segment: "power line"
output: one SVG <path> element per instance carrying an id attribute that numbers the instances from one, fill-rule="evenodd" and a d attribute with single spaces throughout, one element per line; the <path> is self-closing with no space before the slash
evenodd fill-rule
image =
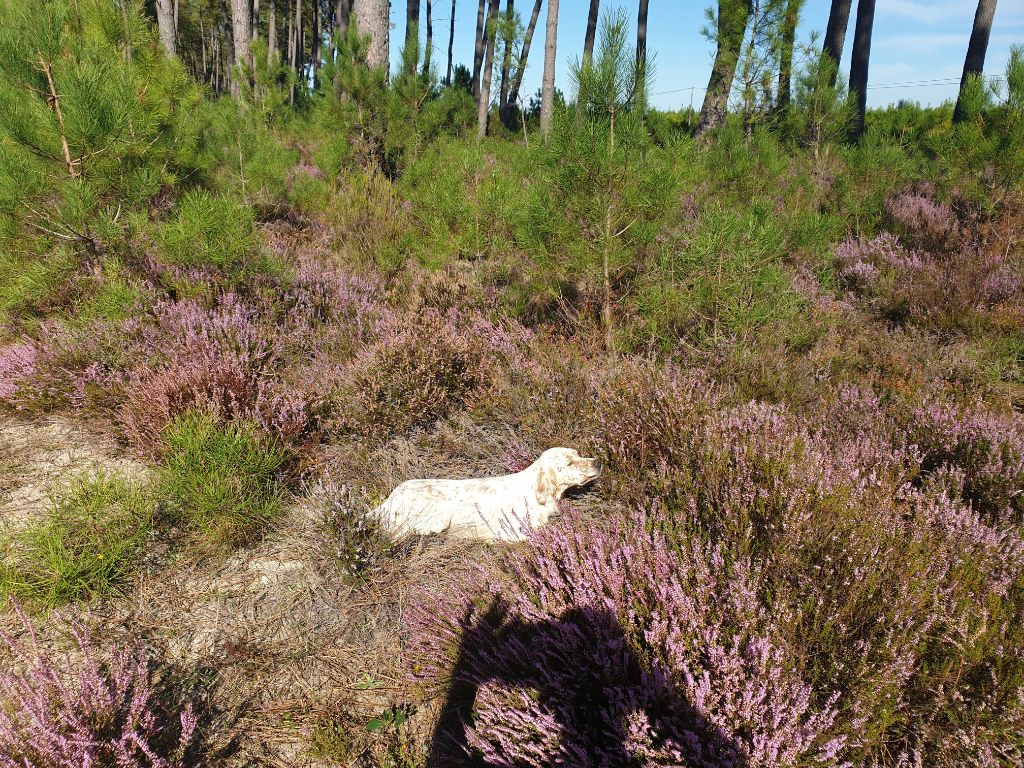
<path id="1" fill-rule="evenodd" d="M 921 87 L 960 84 L 960 78 L 948 78 L 936 79 L 874 84 L 868 84 L 867 89 L 880 89 L 910 87 Z M 652 96 L 663 95 L 696 90 L 706 91 L 708 87 L 691 85 L 682 88 L 653 93 Z M 1001 81 L 1006 79 L 1003 75 L 984 75 L 985 79 L 992 81 Z"/>

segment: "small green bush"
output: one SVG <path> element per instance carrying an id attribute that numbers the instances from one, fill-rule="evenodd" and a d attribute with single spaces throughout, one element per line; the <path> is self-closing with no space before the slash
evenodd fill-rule
<path id="1" fill-rule="evenodd" d="M 214 266 L 229 272 L 239 271 L 259 249 L 254 227 L 254 215 L 251 208 L 201 190 L 193 190 L 186 194 L 179 203 L 176 215 L 159 233 L 159 243 L 163 256 L 171 263 L 183 266 Z"/>
<path id="2" fill-rule="evenodd" d="M 282 491 L 278 476 L 286 461 L 286 451 L 274 442 L 260 439 L 253 428 L 240 424 L 219 425 L 213 416 L 194 410 L 169 423 L 164 434 L 167 451 L 160 473 L 159 494 L 174 521 L 199 540 L 217 549 L 228 549 L 249 540 L 280 512 Z"/>
<path id="3" fill-rule="evenodd" d="M 785 234 L 769 215 L 742 214 L 732 210 L 711 208 L 703 213 L 695 229 L 676 247 L 663 254 L 658 263 L 643 279 L 632 300 L 637 319 L 632 333 L 641 335 L 637 342 L 644 342 L 652 336 L 668 347 L 681 337 L 701 342 L 734 337 L 749 338 L 765 324 L 785 321 L 799 310 L 802 300 L 793 290 L 783 262 L 787 246 Z"/>
<path id="4" fill-rule="evenodd" d="M 18 599 L 50 608 L 78 600 L 95 598 L 109 593 L 127 580 L 137 562 L 144 543 L 152 527 L 154 506 L 149 492 L 144 486 L 117 474 L 99 473 L 93 476 L 77 479 L 66 489 L 55 493 L 45 516 L 15 533 L 7 544 L 10 552 L 5 565 L 0 567 L 0 593 L 14 594 Z"/>

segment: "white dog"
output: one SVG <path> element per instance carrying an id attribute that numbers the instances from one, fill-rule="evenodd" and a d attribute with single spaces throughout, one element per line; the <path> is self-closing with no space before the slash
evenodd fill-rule
<path id="1" fill-rule="evenodd" d="M 460 480 L 438 479 L 411 480 L 400 484 L 373 513 L 394 532 L 425 534 L 448 530 L 463 537 L 508 541 L 520 541 L 526 538 L 529 528 L 543 526 L 558 509 L 557 502 L 569 488 L 586 484 L 598 477 L 601 470 L 601 460 L 582 457 L 577 451 L 566 448 L 553 448 L 546 451 L 526 469 L 518 473 L 499 477 Z"/>

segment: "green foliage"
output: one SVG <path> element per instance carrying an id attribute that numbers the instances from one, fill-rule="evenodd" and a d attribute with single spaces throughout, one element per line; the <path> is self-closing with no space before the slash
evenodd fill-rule
<path id="1" fill-rule="evenodd" d="M 676 247 L 661 254 L 657 263 L 641 280 L 630 302 L 638 319 L 631 331 L 641 345 L 653 337 L 662 347 L 671 348 L 680 339 L 703 343 L 738 337 L 749 338 L 767 324 L 785 322 L 799 311 L 802 302 L 792 289 L 783 261 L 787 251 L 786 235 L 774 218 L 764 212 L 741 214 L 729 209 L 711 208 L 703 211 L 696 226 Z"/>
<path id="2" fill-rule="evenodd" d="M 160 472 L 159 494 L 175 521 L 201 542 L 215 549 L 226 550 L 250 540 L 279 514 L 283 491 L 277 478 L 287 459 L 285 450 L 275 443 L 261 440 L 253 429 L 237 424 L 219 426 L 214 418 L 202 413 L 192 412 L 178 418 L 167 427 L 163 437 L 167 450 Z"/>
<path id="3" fill-rule="evenodd" d="M 198 144 L 202 126 L 196 111 L 202 92 L 179 64 L 164 57 L 150 27 L 133 7 L 123 10 L 104 0 L 49 0 L 30 4 L 7 0 L 0 5 L 4 23 L 0 30 L 0 235 L 8 238 L 34 234 L 46 240 L 68 243 L 94 264 L 123 233 L 126 211 L 142 207 L 163 189 L 193 175 L 200 164 Z"/>
<path id="4" fill-rule="evenodd" d="M 10 555 L 0 567 L 0 593 L 14 594 L 18 599 L 49 608 L 84 599 L 92 599 L 109 593 L 126 582 L 137 562 L 143 545 L 152 527 L 154 506 L 148 491 L 136 482 L 115 474 L 98 473 L 94 476 L 73 480 L 68 488 L 55 492 L 44 516 L 16 532 L 7 544 Z"/>
<path id="5" fill-rule="evenodd" d="M 574 62 L 572 74 L 576 89 L 576 112 L 559 112 L 545 158 L 555 191 L 570 217 L 577 221 L 588 248 L 581 254 L 590 272 L 601 274 L 603 321 L 608 349 L 614 345 L 614 284 L 618 284 L 635 259 L 637 247 L 654 237 L 654 225 L 671 191 L 671 176 L 650 172 L 649 157 L 652 145 L 643 117 L 643 109 L 631 109 L 636 96 L 648 90 L 644 81 L 650 71 L 640 71 L 633 51 L 627 47 L 625 12 L 621 10 L 603 16 L 597 53 L 592 62 Z"/>
<path id="6" fill-rule="evenodd" d="M 254 216 L 252 208 L 202 190 L 192 190 L 180 200 L 174 217 L 161 228 L 158 238 L 161 253 L 168 262 L 184 266 L 213 266 L 229 272 L 236 272 L 244 268 L 258 254 L 258 242 L 254 229 Z"/>
<path id="7" fill-rule="evenodd" d="M 854 106 L 848 95 L 845 83 L 837 73 L 838 64 L 818 48 L 816 39 L 812 38 L 809 43 L 800 49 L 802 63 L 797 72 L 794 84 L 793 99 L 786 115 L 785 129 L 789 136 L 800 145 L 810 147 L 816 158 L 823 144 L 831 144 L 841 139 L 846 133 L 853 114 Z"/>

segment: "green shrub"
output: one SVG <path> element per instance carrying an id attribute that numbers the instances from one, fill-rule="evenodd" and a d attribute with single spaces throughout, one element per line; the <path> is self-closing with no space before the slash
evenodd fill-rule
<path id="1" fill-rule="evenodd" d="M 102 0 L 45 0 L 35 3 L 1 0 L 0 13 L 5 22 L 0 29 L 0 236 L 15 239 L 31 236 L 50 243 L 63 242 L 95 267 L 123 235 L 128 212 L 143 209 L 162 190 L 200 171 L 201 87 L 187 76 L 180 62 L 165 57 L 148 22 L 134 5 L 124 9 Z"/>
<path id="2" fill-rule="evenodd" d="M 632 306 L 636 316 L 633 329 L 634 341 L 643 343 L 652 336 L 670 347 L 681 337 L 700 342 L 736 337 L 751 338 L 764 324 L 785 321 L 799 310 L 802 301 L 793 290 L 783 260 L 786 253 L 786 236 L 771 215 L 745 214 L 719 208 L 710 208 L 702 214 L 696 227 L 678 246 L 663 253 L 655 267 L 642 279 L 632 299 Z"/>
<path id="3" fill-rule="evenodd" d="M 74 480 L 68 488 L 55 493 L 44 516 L 14 533 L 8 545 L 10 553 L 5 566 L 0 566 L 0 591 L 14 594 L 18 599 L 50 607 L 78 600 L 95 598 L 109 593 L 127 580 L 138 560 L 144 543 L 152 527 L 154 506 L 148 490 L 136 482 L 116 474 L 99 473 L 93 476 Z"/>
<path id="4" fill-rule="evenodd" d="M 251 208 L 202 190 L 192 190 L 179 201 L 175 217 L 161 229 L 158 239 L 162 254 L 170 263 L 190 267 L 215 266 L 230 273 L 242 270 L 258 252 L 258 242 L 254 228 L 254 214 Z"/>
<path id="5" fill-rule="evenodd" d="M 286 451 L 273 441 L 259 438 L 254 430 L 244 425 L 234 424 L 220 426 L 212 416 L 194 410 L 172 421 L 163 435 L 167 450 L 160 472 L 159 495 L 168 508 L 172 519 L 200 541 L 216 549 L 227 549 L 249 540 L 280 512 L 282 491 L 278 476 L 286 461 Z"/>

